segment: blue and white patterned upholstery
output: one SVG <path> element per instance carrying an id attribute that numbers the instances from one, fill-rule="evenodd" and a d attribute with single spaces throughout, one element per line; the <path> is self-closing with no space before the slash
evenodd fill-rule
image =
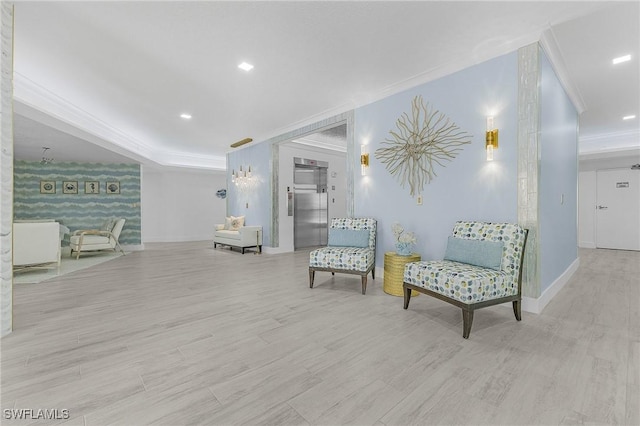
<path id="1" fill-rule="evenodd" d="M 330 229 L 361 230 L 369 230 L 368 247 L 354 247 L 330 246 L 314 250 L 310 253 L 309 270 L 309 282 L 310 288 L 313 288 L 315 271 L 325 271 L 335 273 L 357 274 L 361 276 L 362 295 L 366 294 L 367 276 L 370 272 L 374 280 L 375 278 L 375 266 L 376 220 L 371 218 L 332 218 L 330 225 Z M 355 238 L 354 244 L 359 239 Z M 363 240 L 361 244 L 367 244 Z"/>
<path id="2" fill-rule="evenodd" d="M 484 240 L 504 243 L 500 271 L 446 260 L 413 262 L 406 265 L 404 272 L 404 282 L 438 293 L 466 304 L 474 303 L 516 295 L 518 291 L 518 284 L 520 269 L 520 259 L 524 246 L 526 232 L 520 225 L 505 223 L 466 222 L 460 221 L 455 224 L 452 235 L 458 238 Z"/>
<path id="3" fill-rule="evenodd" d="M 369 230 L 369 248 L 345 247 L 325 247 L 314 250 L 310 253 L 310 258 L 309 267 L 316 268 L 329 269 L 338 271 L 343 270 L 362 272 L 367 272 L 373 267 L 375 260 L 376 220 L 371 218 L 333 218 L 329 226 L 332 228 L 359 230 Z"/>

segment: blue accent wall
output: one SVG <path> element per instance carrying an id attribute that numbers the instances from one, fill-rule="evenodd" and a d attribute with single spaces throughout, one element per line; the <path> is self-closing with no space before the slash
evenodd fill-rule
<path id="1" fill-rule="evenodd" d="M 540 243 L 539 248 L 541 272 L 541 293 L 551 286 L 558 277 L 566 271 L 577 258 L 577 190 L 578 169 L 577 154 L 578 114 L 563 88 L 548 59 L 541 50 L 540 170 L 539 212 L 540 222 Z"/>
<path id="2" fill-rule="evenodd" d="M 399 222 L 409 231 L 416 233 L 418 241 L 415 251 L 421 254 L 423 259 L 442 259 L 448 237 L 456 220 L 481 220 L 495 222 L 517 222 L 517 96 L 518 90 L 517 53 L 513 52 L 359 108 L 355 111 L 355 151 L 360 153 L 360 144 L 369 144 L 370 160 L 369 174 L 363 178 L 357 171 L 354 184 L 356 216 L 366 216 L 378 219 L 377 265 L 383 266 L 384 252 L 393 250 L 395 241 L 391 229 L 393 222 Z M 471 143 L 463 146 L 463 150 L 451 161 L 435 167 L 436 176 L 423 190 L 423 205 L 417 205 L 416 198 L 410 196 L 408 185 L 403 189 L 399 182 L 375 156 L 375 151 L 396 127 L 396 122 L 403 113 L 411 114 L 411 102 L 416 95 L 421 95 L 425 102 L 448 117 L 464 131 L 472 135 Z M 494 162 L 486 162 L 485 139 L 487 115 L 494 115 L 495 127 L 499 128 L 499 149 L 495 150 Z M 359 156 L 355 156 L 354 170 L 360 171 Z"/>
<path id="3" fill-rule="evenodd" d="M 73 231 L 79 229 L 95 229 L 101 227 L 105 219 L 119 217 L 127 219 L 119 240 L 121 244 L 132 245 L 141 245 L 140 165 L 134 164 L 62 163 L 41 164 L 38 162 L 14 161 L 14 219 L 56 219 Z M 56 194 L 40 194 L 40 180 L 56 181 Z M 63 194 L 62 181 L 78 181 L 78 194 Z M 85 194 L 85 181 L 99 181 L 100 189 L 98 194 Z M 106 194 L 106 182 L 116 181 L 120 183 L 120 194 Z M 68 245 L 68 234 L 63 243 Z"/>
<path id="4" fill-rule="evenodd" d="M 442 259 L 452 227 L 457 220 L 479 220 L 493 222 L 518 222 L 518 52 L 512 52 L 422 85 L 406 90 L 354 110 L 354 139 L 351 146 L 354 175 L 354 209 L 356 217 L 374 217 L 378 222 L 376 266 L 383 267 L 385 252 L 394 250 L 394 237 L 390 227 L 397 221 L 419 238 L 415 250 L 425 259 Z M 541 52 L 540 123 L 539 143 L 530 145 L 539 149 L 538 202 L 539 246 L 531 248 L 539 252 L 540 280 L 537 297 L 556 281 L 577 260 L 577 151 L 578 115 L 547 58 Z M 399 182 L 375 156 L 375 152 L 396 128 L 396 121 L 404 114 L 411 114 L 412 100 L 419 95 L 432 107 L 453 121 L 462 130 L 472 135 L 471 143 L 464 146 L 455 158 L 435 168 L 436 177 L 422 191 L 423 205 L 417 205 L 416 197 L 410 197 L 408 185 L 402 188 Z M 227 160 L 229 170 L 251 165 L 257 184 L 248 192 L 240 192 L 229 182 L 226 214 L 245 215 L 247 224 L 261 224 L 264 230 L 265 245 L 270 245 L 272 201 L 271 175 L 274 171 L 271 162 L 271 143 L 265 142 L 229 153 Z M 485 141 L 486 119 L 490 115 L 494 117 L 494 127 L 499 130 L 499 145 L 492 162 L 486 161 Z M 367 176 L 360 176 L 359 152 L 361 143 L 368 145 L 370 164 Z"/>
<path id="5" fill-rule="evenodd" d="M 263 245 L 271 247 L 271 220 L 272 202 L 271 176 L 272 172 L 271 155 L 271 143 L 265 142 L 252 145 L 236 151 L 230 152 L 227 157 L 227 215 L 240 216 L 245 216 L 245 225 L 262 226 L 263 230 Z M 244 171 L 250 165 L 254 183 L 253 187 L 241 192 L 236 185 L 231 182 L 230 176 L 232 170 L 239 170 L 241 165 Z"/>

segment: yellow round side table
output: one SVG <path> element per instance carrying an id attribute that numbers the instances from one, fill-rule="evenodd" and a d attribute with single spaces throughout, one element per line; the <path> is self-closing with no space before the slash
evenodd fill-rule
<path id="1" fill-rule="evenodd" d="M 386 252 L 384 258 L 384 272 L 383 291 L 388 294 L 396 296 L 403 296 L 403 277 L 405 265 L 411 262 L 416 262 L 421 260 L 421 256 L 416 253 L 406 256 L 399 255 L 395 252 Z M 411 297 L 420 295 L 417 291 L 412 290 Z"/>

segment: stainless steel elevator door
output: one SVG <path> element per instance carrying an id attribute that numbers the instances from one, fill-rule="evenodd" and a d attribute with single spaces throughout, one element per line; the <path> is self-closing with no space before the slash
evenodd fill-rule
<path id="1" fill-rule="evenodd" d="M 327 167 L 305 164 L 295 164 L 294 173 L 294 248 L 296 249 L 326 245 L 328 237 L 328 204 L 327 181 Z"/>

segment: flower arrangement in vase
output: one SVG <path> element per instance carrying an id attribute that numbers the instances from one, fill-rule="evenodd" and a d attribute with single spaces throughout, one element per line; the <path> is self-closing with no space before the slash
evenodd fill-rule
<path id="1" fill-rule="evenodd" d="M 394 223 L 392 226 L 392 230 L 396 240 L 395 246 L 397 255 L 407 256 L 411 255 L 414 246 L 417 242 L 417 238 L 413 232 L 406 232 L 403 226 L 398 223 Z"/>

